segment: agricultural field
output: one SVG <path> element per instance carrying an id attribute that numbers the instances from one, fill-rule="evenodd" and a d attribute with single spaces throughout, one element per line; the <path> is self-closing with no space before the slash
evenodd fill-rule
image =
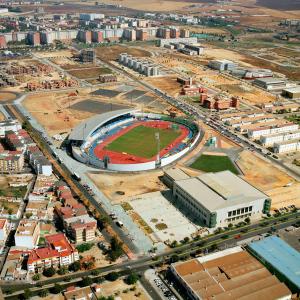
<path id="1" fill-rule="evenodd" d="M 222 155 L 224 156 L 216 155 L 207 155 L 203 154 L 193 162 L 190 166 L 192 168 L 206 172 L 218 172 L 228 170 L 235 174 L 239 174 L 236 168 L 232 162 L 228 157 L 229 156 Z"/>
<path id="2" fill-rule="evenodd" d="M 154 135 L 158 132 L 160 136 L 160 142 L 161 150 L 167 146 L 179 136 L 180 136 L 180 132 L 178 131 L 167 129 L 162 129 L 143 126 L 139 126 L 134 128 L 127 133 L 119 137 L 106 146 L 104 150 L 108 150 L 118 152 L 123 152 L 140 157 L 151 159 L 157 152 L 157 142 Z"/>

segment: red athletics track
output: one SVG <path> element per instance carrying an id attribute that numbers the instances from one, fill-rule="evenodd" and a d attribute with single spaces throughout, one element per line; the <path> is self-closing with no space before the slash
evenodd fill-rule
<path id="1" fill-rule="evenodd" d="M 110 160 L 110 163 L 119 164 L 131 164 L 142 163 L 152 161 L 156 159 L 156 156 L 149 159 L 129 154 L 123 154 L 120 152 L 105 150 L 105 146 L 134 128 L 141 125 L 148 127 L 158 128 L 163 129 L 168 129 L 172 123 L 165 121 L 139 121 L 128 127 L 120 130 L 117 134 L 109 137 L 95 147 L 94 152 L 95 156 L 102 160 L 103 160 L 104 156 L 109 156 Z M 189 134 L 189 130 L 184 126 L 179 126 L 181 133 L 179 137 L 178 137 L 170 144 L 165 148 L 160 151 L 160 158 L 167 153 L 173 148 L 180 144 Z"/>

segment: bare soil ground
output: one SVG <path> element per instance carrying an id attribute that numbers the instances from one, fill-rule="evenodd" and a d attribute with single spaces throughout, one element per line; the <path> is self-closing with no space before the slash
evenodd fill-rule
<path id="1" fill-rule="evenodd" d="M 16 99 L 16 95 L 14 93 L 4 92 L 0 92 L 0 102 L 3 102 L 12 101 Z"/>
<path id="2" fill-rule="evenodd" d="M 177 82 L 177 76 L 161 76 L 159 77 L 148 77 L 144 79 L 144 80 L 157 88 L 173 96 L 178 96 L 178 95 L 180 91 L 181 87 L 180 83 Z"/>
<path id="3" fill-rule="evenodd" d="M 118 204 L 125 201 L 129 198 L 135 196 L 146 193 L 164 190 L 166 188 L 158 178 L 163 175 L 163 171 L 159 170 L 155 170 L 155 171 L 139 173 L 137 174 L 123 174 L 107 173 L 87 174 L 90 178 L 103 193 L 111 200 L 113 204 Z M 124 196 L 117 193 L 118 191 L 124 192 Z"/>
<path id="4" fill-rule="evenodd" d="M 284 172 L 274 166 L 270 163 L 260 158 L 256 155 L 248 151 L 243 151 L 240 156 L 240 158 L 237 163 L 243 172 L 245 176 L 244 178 L 251 184 L 270 196 L 272 200 L 272 208 L 276 209 L 287 206 L 293 204 L 300 207 L 300 183 L 295 181 L 294 179 Z M 287 187 L 285 186 L 290 183 L 293 183 L 292 186 Z"/>
<path id="5" fill-rule="evenodd" d="M 150 57 L 151 53 L 145 50 L 140 49 L 126 46 L 122 45 L 116 45 L 108 47 L 103 47 L 95 48 L 96 54 L 98 58 L 104 61 L 110 61 L 117 60 L 117 59 L 121 53 L 127 53 L 133 56 L 138 57 Z"/>
<path id="6" fill-rule="evenodd" d="M 106 68 L 96 67 L 82 67 L 79 69 L 78 70 L 76 66 L 76 69 L 74 69 L 68 70 L 68 73 L 80 79 L 84 79 L 95 78 L 99 77 L 99 75 L 108 74 L 113 72 L 109 70 L 111 69 Z"/>
<path id="7" fill-rule="evenodd" d="M 98 296 L 102 295 L 107 297 L 111 295 L 113 295 L 116 297 L 120 297 L 120 299 L 125 300 L 137 300 L 135 299 L 144 300 L 150 300 L 149 296 L 148 295 L 139 283 L 137 283 L 135 288 L 132 288 L 135 286 L 125 284 L 123 280 L 119 279 L 113 282 L 108 282 L 108 281 L 101 283 L 101 291 Z M 134 290 L 129 290 L 132 289 Z"/>
<path id="8" fill-rule="evenodd" d="M 86 90 L 80 90 L 80 95 L 76 97 L 69 97 L 68 95 L 75 92 L 75 88 L 74 91 L 62 92 L 55 93 L 55 92 L 31 94 L 25 99 L 23 103 L 25 107 L 38 121 L 48 131 L 50 135 L 53 135 L 62 132 L 70 132 L 77 124 L 90 117 L 94 115 L 86 111 L 84 112 L 74 111 L 68 107 L 72 105 L 83 100 L 93 98 L 88 95 Z"/>

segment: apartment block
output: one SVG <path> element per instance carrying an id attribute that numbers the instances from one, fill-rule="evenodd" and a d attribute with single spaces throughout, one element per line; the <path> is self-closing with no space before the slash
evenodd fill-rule
<path id="1" fill-rule="evenodd" d="M 39 237 L 40 231 L 40 226 L 38 221 L 23 219 L 22 219 L 19 224 L 16 231 L 15 236 L 15 245 L 19 247 L 24 247 L 30 249 L 34 249 L 37 245 Z"/>

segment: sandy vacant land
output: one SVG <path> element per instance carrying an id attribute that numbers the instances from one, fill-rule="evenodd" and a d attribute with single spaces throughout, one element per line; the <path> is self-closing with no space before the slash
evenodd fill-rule
<path id="1" fill-rule="evenodd" d="M 177 82 L 177 76 L 164 76 L 159 77 L 148 77 L 143 80 L 148 83 L 149 83 L 159 89 L 173 96 L 178 96 L 178 95 L 180 91 L 181 87 L 180 83 Z"/>
<path id="2" fill-rule="evenodd" d="M 146 193 L 164 190 L 166 188 L 158 178 L 163 175 L 163 170 L 154 170 L 156 171 L 143 172 L 136 174 L 127 174 L 107 173 L 87 174 L 90 178 L 103 193 L 111 200 L 113 204 L 121 203 L 131 197 Z M 118 194 L 117 192 L 123 192 L 126 194 L 122 195 Z"/>
<path id="3" fill-rule="evenodd" d="M 287 206 L 293 204 L 300 207 L 300 183 L 295 181 L 294 179 L 268 162 L 260 158 L 254 154 L 248 151 L 244 151 L 240 154 L 240 158 L 237 163 L 243 172 L 247 181 L 251 184 L 259 189 L 269 195 L 272 200 L 272 208 L 278 208 Z M 287 187 L 285 186 L 290 183 L 293 183 L 292 186 Z"/>
<path id="4" fill-rule="evenodd" d="M 16 95 L 14 93 L 4 92 L 0 92 L 0 103 L 3 102 L 8 102 L 6 101 L 10 102 L 16 99 Z"/>
<path id="5" fill-rule="evenodd" d="M 135 48 L 122 45 L 112 45 L 114 46 L 105 47 L 101 47 L 95 48 L 96 54 L 98 58 L 104 61 L 108 61 L 117 60 L 119 56 L 119 54 L 123 53 L 127 53 L 133 56 L 138 57 L 150 57 L 151 53 L 145 50 L 143 50 L 139 48 Z"/>
<path id="6" fill-rule="evenodd" d="M 101 292 L 96 296 L 100 297 L 100 295 L 106 296 L 107 297 L 111 295 L 113 295 L 116 297 L 121 297 L 118 299 L 127 300 L 137 300 L 135 299 L 144 300 L 149 300 L 151 299 L 140 284 L 139 281 L 135 286 L 125 284 L 123 280 L 119 279 L 113 282 L 108 282 L 108 281 L 101 283 Z"/>
<path id="7" fill-rule="evenodd" d="M 71 57 L 73 56 L 73 52 L 69 50 L 59 50 L 61 51 L 45 52 L 35 52 L 35 56 L 39 58 L 50 58 L 67 57 Z"/>

